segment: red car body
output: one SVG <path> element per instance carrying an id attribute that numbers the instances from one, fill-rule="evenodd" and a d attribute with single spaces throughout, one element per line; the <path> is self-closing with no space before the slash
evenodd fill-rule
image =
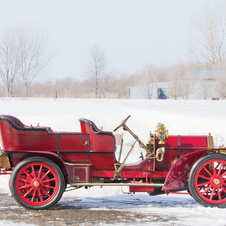
<path id="1" fill-rule="evenodd" d="M 10 188 L 13 196 L 18 203 L 26 208 L 33 209 L 43 209 L 48 208 L 57 203 L 61 197 L 67 185 L 77 188 L 84 186 L 88 187 L 93 186 L 130 186 L 130 192 L 146 192 L 149 194 L 158 194 L 164 192 L 168 193 L 179 190 L 189 190 L 197 201 L 204 206 L 212 206 L 225 207 L 226 197 L 226 186 L 224 183 L 226 171 L 226 161 L 223 148 L 213 148 L 213 136 L 168 136 L 168 140 L 164 139 L 164 144 L 160 144 L 160 140 L 155 137 L 154 142 L 154 150 L 148 155 L 135 164 L 123 164 L 118 162 L 115 155 L 116 147 L 115 135 L 112 132 L 100 131 L 92 121 L 85 119 L 80 119 L 81 128 L 81 132 L 55 132 L 49 127 L 31 127 L 26 126 L 18 119 L 12 116 L 0 116 L 0 128 L 2 143 L 2 157 L 7 157 L 8 163 L 4 162 L 2 166 L 2 173 L 12 171 L 10 182 Z M 162 161 L 157 161 L 156 151 L 162 148 L 163 146 L 165 150 Z M 193 167 L 196 169 L 191 179 L 189 178 Z M 122 168 L 115 177 L 115 173 L 120 166 Z M 207 165 L 203 164 L 207 161 L 211 161 Z"/>

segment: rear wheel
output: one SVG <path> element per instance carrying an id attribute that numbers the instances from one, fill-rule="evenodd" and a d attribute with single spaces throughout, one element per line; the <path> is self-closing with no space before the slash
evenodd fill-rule
<path id="1" fill-rule="evenodd" d="M 220 154 L 211 154 L 206 156 L 205 156 L 198 160 L 193 166 L 190 172 L 189 179 L 188 183 L 190 192 L 193 198 L 200 204 L 206 207 L 215 207 L 226 208 L 226 155 Z"/>
<path id="2" fill-rule="evenodd" d="M 36 210 L 49 208 L 57 203 L 61 198 L 65 188 L 65 183 L 63 175 L 60 169 L 55 163 L 48 159 L 41 157 L 32 157 L 26 159 L 22 161 L 16 166 L 11 175 L 10 180 L 10 188 L 12 195 L 17 202 L 22 206 L 28 209 L 36 209 Z"/>

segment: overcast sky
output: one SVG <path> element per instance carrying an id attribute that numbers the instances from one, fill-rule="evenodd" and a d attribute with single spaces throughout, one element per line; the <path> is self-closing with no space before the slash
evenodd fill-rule
<path id="1" fill-rule="evenodd" d="M 49 38 L 49 46 L 54 54 L 50 67 L 48 69 L 48 75 L 52 78 L 74 77 L 80 79 L 84 76 L 86 66 L 89 60 L 89 48 L 98 43 L 105 52 L 110 66 L 121 73 L 128 74 L 139 72 L 148 64 L 162 66 L 176 64 L 184 61 L 188 59 L 188 52 L 186 46 L 186 28 L 189 22 L 189 14 L 199 11 L 202 0 L 61 0 L 1 0 L 0 15 L 0 33 L 9 28 L 17 26 L 28 26 L 41 27 Z"/>

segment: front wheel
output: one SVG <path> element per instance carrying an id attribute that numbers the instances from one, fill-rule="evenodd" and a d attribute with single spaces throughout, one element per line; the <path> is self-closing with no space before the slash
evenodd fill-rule
<path id="1" fill-rule="evenodd" d="M 57 203 L 61 198 L 65 188 L 65 183 L 63 175 L 60 169 L 55 163 L 48 159 L 41 157 L 31 157 L 22 161 L 16 166 L 11 175 L 10 180 L 10 188 L 12 195 L 18 204 L 28 209 L 32 209 L 36 210 L 45 209 L 49 208 Z"/>
<path id="2" fill-rule="evenodd" d="M 212 154 L 205 156 L 198 160 L 193 166 L 191 170 L 189 175 L 189 179 L 188 183 L 190 192 L 193 198 L 200 204 L 206 207 L 215 207 L 226 208 L 226 155 L 220 154 Z"/>

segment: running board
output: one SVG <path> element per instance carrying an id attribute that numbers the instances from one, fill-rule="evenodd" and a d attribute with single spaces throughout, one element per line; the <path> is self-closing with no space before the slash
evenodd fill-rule
<path id="1" fill-rule="evenodd" d="M 132 183 L 128 184 L 124 183 L 74 183 L 69 185 L 74 186 L 143 186 L 148 187 L 146 186 L 151 187 L 163 187 L 164 184 L 157 184 L 141 183 Z"/>

